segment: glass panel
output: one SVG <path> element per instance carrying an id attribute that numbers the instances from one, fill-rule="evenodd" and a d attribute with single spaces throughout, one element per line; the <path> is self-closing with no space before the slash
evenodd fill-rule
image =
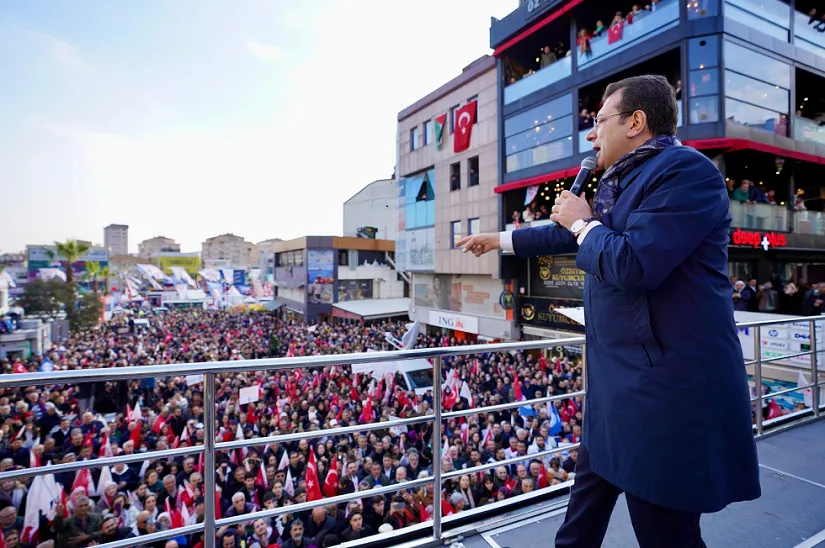
<path id="1" fill-rule="evenodd" d="M 787 135 L 787 118 L 778 113 L 747 104 L 726 97 L 725 102 L 725 114 L 727 120 L 747 126 L 767 131 L 781 135 Z"/>
<path id="2" fill-rule="evenodd" d="M 730 205 L 730 209 L 732 216 L 732 222 L 731 226 L 739 228 L 752 229 L 756 229 L 766 231 L 788 231 L 788 209 L 783 206 L 764 204 L 749 204 L 731 201 Z"/>
<path id="3" fill-rule="evenodd" d="M 689 20 L 700 19 L 706 17 L 714 17 L 718 15 L 719 11 L 719 0 L 689 0 L 687 4 L 687 15 Z"/>
<path id="4" fill-rule="evenodd" d="M 717 94 L 719 90 L 718 69 L 713 68 L 706 70 L 694 70 L 689 73 L 689 97 L 693 97 L 711 95 Z"/>
<path id="5" fill-rule="evenodd" d="M 572 74 L 572 56 L 567 56 L 533 74 L 524 77 L 520 80 L 504 88 L 504 104 L 508 104 L 546 87 Z"/>
<path id="6" fill-rule="evenodd" d="M 790 24 L 790 6 L 779 0 L 727 0 L 728 3 L 736 6 L 756 16 L 769 21 L 774 24 L 789 30 Z"/>
<path id="7" fill-rule="evenodd" d="M 805 141 L 817 143 L 825 145 L 825 126 L 822 126 L 817 122 L 801 117 L 795 117 L 794 122 L 794 139 L 802 141 Z"/>
<path id="8" fill-rule="evenodd" d="M 542 125 L 526 131 L 526 132 L 506 138 L 505 155 L 512 154 L 571 135 L 573 131 L 573 116 L 566 116 L 553 122 Z"/>
<path id="9" fill-rule="evenodd" d="M 578 66 L 583 67 L 597 60 L 601 60 L 624 49 L 629 45 L 639 40 L 648 38 L 678 25 L 679 13 L 679 5 L 677 0 L 664 0 L 654 5 L 655 9 L 651 11 L 644 10 L 640 15 L 635 16 L 629 25 L 626 21 L 619 25 L 612 25 L 609 31 L 590 39 L 590 52 L 583 52 L 581 47 L 577 47 L 578 61 Z"/>
<path id="10" fill-rule="evenodd" d="M 415 228 L 427 226 L 427 208 L 428 202 L 424 201 L 420 201 L 415 203 L 415 216 L 416 224 Z"/>
<path id="11" fill-rule="evenodd" d="M 505 137 L 519 133 L 543 124 L 551 120 L 572 114 L 572 95 L 568 94 L 552 100 L 539 106 L 506 119 L 504 123 Z"/>
<path id="12" fill-rule="evenodd" d="M 791 67 L 787 64 L 729 41 L 725 41 L 724 48 L 724 59 L 726 68 L 734 70 L 738 72 L 787 89 L 791 87 Z"/>
<path id="13" fill-rule="evenodd" d="M 789 33 L 787 29 L 773 24 L 770 21 L 741 9 L 733 4 L 726 3 L 725 8 L 725 16 L 746 26 L 782 41 L 788 41 Z M 766 18 L 769 15 L 764 14 Z"/>
<path id="14" fill-rule="evenodd" d="M 709 97 L 689 98 L 689 109 L 690 123 L 695 124 L 715 122 L 719 121 L 718 104 L 718 96 L 707 96 Z"/>
<path id="15" fill-rule="evenodd" d="M 795 233 L 804 234 L 808 234 L 825 235 L 825 213 L 814 211 L 798 211 L 794 213 L 794 229 Z"/>
<path id="16" fill-rule="evenodd" d="M 405 208 L 406 209 L 405 214 L 406 229 L 412 229 L 416 227 L 416 207 L 415 209 L 416 202 L 411 204 L 407 204 Z"/>
<path id="17" fill-rule="evenodd" d="M 688 69 L 703 69 L 718 66 L 718 39 L 715 35 L 706 37 L 696 38 L 688 41 Z"/>
<path id="18" fill-rule="evenodd" d="M 572 156 L 573 150 L 572 136 L 554 142 L 538 146 L 532 149 L 516 153 L 506 157 L 506 166 L 507 172 L 511 172 L 537 165 L 552 162 L 567 157 Z"/>
<path id="19" fill-rule="evenodd" d="M 825 23 L 818 16 L 814 16 L 796 11 L 794 11 L 794 25 L 795 45 L 820 56 L 825 57 Z"/>
<path id="20" fill-rule="evenodd" d="M 426 202 L 421 202 L 424 204 L 425 216 L 424 222 L 423 226 L 434 226 L 435 222 L 435 200 L 431 200 Z"/>
<path id="21" fill-rule="evenodd" d="M 591 131 L 592 128 L 588 128 L 579 131 L 578 136 L 578 153 L 589 153 L 593 151 L 593 145 L 586 138 L 587 134 Z"/>
<path id="22" fill-rule="evenodd" d="M 761 106 L 780 113 L 787 114 L 789 109 L 790 92 L 785 89 L 767 84 L 730 71 L 725 70 L 725 95 L 739 100 Z"/>
<path id="23" fill-rule="evenodd" d="M 680 101 L 677 101 L 678 119 L 677 123 L 677 127 L 682 127 L 683 123 L 682 103 L 681 99 Z"/>
<path id="24" fill-rule="evenodd" d="M 468 235 L 479 234 L 480 232 L 480 221 L 478 218 L 474 218 L 469 220 L 469 230 Z"/>
<path id="25" fill-rule="evenodd" d="M 425 122 L 424 126 L 425 146 L 434 142 L 434 126 L 433 121 L 429 120 Z"/>

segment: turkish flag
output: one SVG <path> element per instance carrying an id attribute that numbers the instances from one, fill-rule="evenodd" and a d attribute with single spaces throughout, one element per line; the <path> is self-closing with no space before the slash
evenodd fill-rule
<path id="1" fill-rule="evenodd" d="M 308 462 L 306 472 L 306 479 L 307 501 L 313 501 L 322 499 L 323 497 L 319 483 L 317 472 L 316 461 L 314 450 L 310 448 Z"/>
<path id="2" fill-rule="evenodd" d="M 324 494 L 328 497 L 333 497 L 338 495 L 338 472 L 336 466 L 333 464 L 330 468 L 324 484 L 322 489 Z"/>
<path id="3" fill-rule="evenodd" d="M 457 153 L 467 150 L 470 146 L 472 127 L 476 120 L 477 100 L 474 100 L 463 107 L 456 112 L 454 140 L 454 152 Z"/>
<path id="4" fill-rule="evenodd" d="M 608 44 L 612 44 L 622 39 L 623 33 L 623 23 L 616 23 L 611 25 L 608 31 Z"/>

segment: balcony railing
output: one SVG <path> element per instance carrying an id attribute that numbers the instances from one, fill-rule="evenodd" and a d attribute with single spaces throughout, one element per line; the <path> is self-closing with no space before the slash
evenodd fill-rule
<path id="1" fill-rule="evenodd" d="M 515 223 L 508 223 L 506 226 L 506 231 L 510 232 L 517 229 L 547 225 L 555 224 L 548 219 L 542 219 L 530 222 L 520 222 L 517 228 Z"/>
<path id="2" fill-rule="evenodd" d="M 645 11 L 634 17 L 632 24 L 624 23 L 621 38 L 609 44 L 609 33 L 607 28 L 599 37 L 592 38 L 590 43 L 592 54 L 584 54 L 577 48 L 578 56 L 577 61 L 579 67 L 583 67 L 606 58 L 628 47 L 678 25 L 679 21 L 679 3 L 675 0 L 665 0 L 655 5 L 655 11 Z"/>
<path id="3" fill-rule="evenodd" d="M 740 228 L 768 231 L 787 231 L 789 227 L 789 210 L 783 206 L 764 204 L 750 204 L 732 201 L 730 203 L 730 209 L 732 216 L 732 226 Z"/>
<path id="4" fill-rule="evenodd" d="M 583 336 L 570 338 L 398 351 L 181 364 L 0 375 L 0 389 L 88 382 L 124 381 L 137 379 L 174 377 L 198 374 L 204 376 L 204 445 L 101 458 L 0 472 L 0 482 L 109 466 L 190 456 L 204 455 L 204 522 L 99 545 L 101 548 L 125 548 L 162 541 L 181 536 L 203 533 L 205 548 L 215 548 L 216 531 L 222 527 L 309 511 L 315 508 L 362 499 L 364 492 L 356 492 L 216 520 L 216 467 L 216 452 L 392 428 L 425 422 L 432 422 L 433 477 L 409 480 L 388 486 L 370 489 L 370 496 L 392 494 L 402 490 L 433 484 L 433 492 L 441 496 L 443 480 L 525 461 L 523 456 L 444 473 L 439 456 L 442 452 L 442 422 L 471 415 L 480 415 L 583 396 L 586 392 L 585 352 L 582 352 L 582 391 L 458 411 L 442 412 L 442 360 L 446 357 L 495 352 L 510 352 L 585 344 Z M 288 370 L 401 361 L 431 358 L 434 370 L 432 415 L 431 415 L 217 443 L 216 412 L 216 376 L 225 374 Z M 762 413 L 755 413 L 755 435 L 761 436 L 766 426 L 776 426 L 770 432 L 819 418 L 821 409 L 819 379 L 816 321 L 825 321 L 825 317 L 791 317 L 784 319 L 737 324 L 740 329 L 753 329 L 754 359 L 744 361 L 743 366 L 752 369 L 756 387 L 762 386 L 762 365 L 810 355 L 811 383 L 763 395 L 759 389 L 751 400 L 758 410 L 764 400 L 793 392 L 811 389 L 811 407 L 805 412 L 799 412 L 792 417 L 794 424 L 787 425 L 779 419 L 763 421 Z M 765 327 L 804 322 L 809 326 L 810 350 L 769 358 L 763 358 L 761 329 Z M 431 536 L 440 545 L 447 539 L 442 526 L 477 515 L 484 510 L 477 509 L 446 517 L 442 516 L 441 506 L 436 498 L 433 505 Z M 429 531 L 428 522 L 366 538 L 363 542 L 382 541 L 388 542 L 412 531 Z M 572 485 L 570 481 L 542 489 L 512 500 L 523 502 L 539 494 L 549 494 Z M 574 449 L 580 444 L 575 443 L 530 454 L 531 460 Z M 485 510 L 498 511 L 509 505 L 504 501 L 485 506 Z"/>
<path id="5" fill-rule="evenodd" d="M 825 145 L 825 126 L 820 125 L 818 122 L 805 118 L 796 116 L 794 120 L 794 140 L 811 142 Z M 823 39 L 825 39 L 825 33 L 823 33 Z M 822 55 L 825 56 L 825 48 Z"/>
<path id="6" fill-rule="evenodd" d="M 572 74 L 572 59 L 569 55 L 552 64 L 518 81 L 508 85 L 504 89 L 504 104 L 508 104 L 546 87 Z"/>
<path id="7" fill-rule="evenodd" d="M 793 217 L 794 233 L 802 234 L 825 235 L 825 213 L 816 211 L 795 211 Z"/>

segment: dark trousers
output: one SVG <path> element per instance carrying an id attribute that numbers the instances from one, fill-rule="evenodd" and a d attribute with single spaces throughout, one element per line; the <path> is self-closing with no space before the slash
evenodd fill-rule
<path id="1" fill-rule="evenodd" d="M 556 548 L 601 548 L 615 504 L 622 490 L 595 474 L 589 467 L 589 452 L 582 444 L 579 449 L 575 480 L 564 523 L 557 532 L 555 543 Z M 633 528 L 640 548 L 706 548 L 700 533 L 700 514 L 682 512 L 668 509 L 649 503 L 629 494 L 625 494 Z"/>

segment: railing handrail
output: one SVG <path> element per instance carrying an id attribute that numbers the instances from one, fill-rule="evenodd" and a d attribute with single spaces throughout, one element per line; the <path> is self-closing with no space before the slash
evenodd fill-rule
<path id="1" fill-rule="evenodd" d="M 315 368 L 319 367 L 367 364 L 381 362 L 455 356 L 517 350 L 541 349 L 562 345 L 578 345 L 586 343 L 583 335 L 569 338 L 469 345 L 463 346 L 368 352 L 334 355 L 323 355 L 245 360 L 139 366 L 27 373 L 0 375 L 0 389 L 36 385 L 47 385 L 80 382 L 98 382 L 202 374 L 219 374 L 241 372 Z"/>
<path id="2" fill-rule="evenodd" d="M 442 412 L 441 375 L 444 357 L 517 350 L 541 349 L 565 345 L 584 345 L 585 337 L 577 336 L 568 338 L 393 351 L 372 352 L 329 356 L 312 356 L 116 368 L 0 375 L 0 388 L 123 379 L 150 378 L 187 374 L 204 374 L 204 412 L 205 434 L 203 443 L 181 448 L 0 472 L 0 481 L 94 468 L 117 464 L 203 454 L 204 464 L 205 519 L 203 523 L 154 533 L 150 535 L 104 544 L 101 548 L 122 548 L 149 541 L 164 540 L 187 534 L 203 532 L 207 548 L 215 547 L 216 528 L 261 518 L 270 517 L 361 498 L 358 492 L 222 519 L 215 519 L 215 459 L 218 451 L 328 436 L 333 434 L 382 429 L 422 422 L 432 422 L 433 475 L 426 478 L 413 479 L 397 484 L 370 490 L 371 494 L 386 494 L 406 488 L 434 483 L 433 493 L 440 493 L 443 480 L 553 453 L 575 449 L 578 443 L 544 450 L 532 455 L 512 457 L 501 462 L 487 463 L 465 470 L 457 470 L 444 473 L 441 469 L 441 426 L 443 421 L 454 418 L 562 400 L 586 395 L 585 352 L 582 357 L 582 390 L 521 401 L 449 412 Z M 223 373 L 280 370 L 409 360 L 432 357 L 434 362 L 433 408 L 431 413 L 420 417 L 386 420 L 368 424 L 323 429 L 258 438 L 216 443 L 216 417 L 214 401 L 216 375 Z M 760 330 L 766 326 L 808 322 L 812 350 L 794 355 L 811 354 L 813 372 L 817 372 L 816 321 L 825 321 L 825 316 L 796 316 L 786 318 L 737 323 L 736 328 L 755 328 L 754 340 L 756 384 L 761 384 L 761 364 L 772 360 L 762 359 Z M 809 385 L 784 392 L 814 389 L 813 412 L 815 419 L 819 416 L 819 377 L 814 377 Z M 433 513 L 433 537 L 441 539 L 442 518 L 440 504 L 436 504 Z M 756 406 L 756 435 L 762 435 L 763 425 L 760 406 Z M 758 390 L 754 402 L 770 398 L 773 394 L 762 395 Z"/>

